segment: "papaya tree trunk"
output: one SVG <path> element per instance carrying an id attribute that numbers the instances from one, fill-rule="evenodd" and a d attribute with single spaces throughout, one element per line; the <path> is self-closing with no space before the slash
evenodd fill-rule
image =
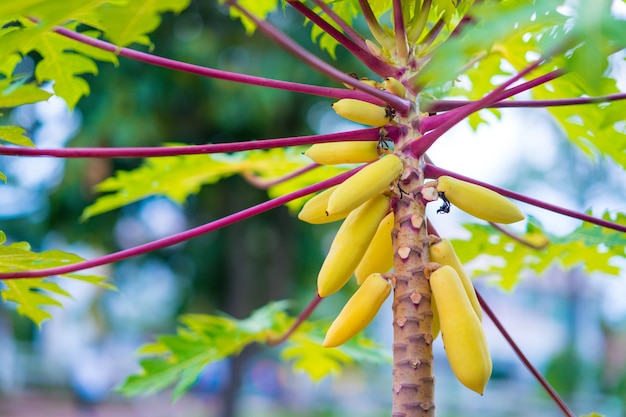
<path id="1" fill-rule="evenodd" d="M 423 158 L 418 159 L 407 152 L 399 154 L 405 163 L 405 168 L 392 201 L 395 218 L 393 235 L 394 251 L 394 267 L 395 285 L 393 303 L 393 322 L 394 336 L 392 350 L 393 354 L 392 417 L 433 417 L 435 411 L 432 342 L 432 321 L 431 294 L 429 282 L 424 273 L 424 267 L 428 262 L 428 237 L 425 212 L 425 204 L 421 197 L 421 187 L 424 181 L 423 168 Z"/>

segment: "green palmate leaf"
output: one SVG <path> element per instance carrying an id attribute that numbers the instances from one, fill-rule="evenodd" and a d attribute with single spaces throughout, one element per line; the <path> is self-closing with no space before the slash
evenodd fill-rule
<path id="1" fill-rule="evenodd" d="M 576 9 L 576 14 L 569 33 L 570 42 L 575 45 L 571 53 L 565 54 L 568 58 L 566 64 L 568 71 L 578 76 L 590 92 L 597 92 L 601 86 L 600 82 L 608 67 L 608 56 L 626 47 L 626 41 L 623 35 L 626 31 L 626 21 L 616 18 L 611 10 L 612 0 L 599 0 L 592 2 L 581 2 Z"/>
<path id="2" fill-rule="evenodd" d="M 341 370 L 342 366 L 353 363 L 353 359 L 340 349 L 331 349 L 325 348 L 321 345 L 321 341 L 311 341 L 305 340 L 298 343 L 290 342 L 288 346 L 281 352 L 281 359 L 292 362 L 294 370 L 307 373 L 313 381 L 319 381 L 323 378 L 329 375 L 338 374 Z"/>
<path id="3" fill-rule="evenodd" d="M 476 22 L 465 27 L 457 36 L 445 38 L 445 42 L 438 44 L 429 61 L 419 73 L 415 83 L 421 86 L 429 86 L 428 92 L 440 97 L 442 87 L 451 86 L 451 82 L 465 70 L 473 67 L 472 63 L 478 61 L 477 66 L 482 58 L 505 43 L 513 44 L 523 50 L 522 59 L 526 59 L 530 51 L 540 52 L 553 46 L 559 38 L 566 21 L 565 17 L 556 11 L 563 1 L 557 0 L 546 0 L 536 4 L 531 1 L 485 2 L 475 5 L 471 10 L 471 16 L 475 18 Z M 482 65 L 484 71 L 476 73 L 483 75 L 470 77 L 472 84 L 484 85 L 480 89 L 483 93 L 492 90 L 490 77 L 502 73 L 499 65 Z M 534 42 L 529 42 L 529 39 L 539 38 L 543 40 L 541 50 Z M 419 53 L 431 53 L 432 47 Z"/>
<path id="4" fill-rule="evenodd" d="M 469 224 L 464 225 L 465 229 L 471 233 L 471 238 L 466 240 L 453 240 L 452 242 L 459 257 L 464 264 L 482 256 L 492 259 L 489 266 L 475 270 L 476 275 L 485 274 L 496 277 L 493 282 L 505 289 L 512 289 L 524 273 L 531 271 L 539 275 L 543 274 L 554 262 L 566 269 L 581 267 L 585 273 L 598 272 L 616 276 L 624 273 L 620 266 L 614 265 L 613 260 L 616 256 L 624 256 L 626 248 L 626 238 L 622 233 L 606 230 L 597 226 L 583 224 L 573 232 L 564 236 L 555 236 L 540 232 L 541 226 L 536 219 L 530 218 L 526 235 L 529 241 L 536 241 L 546 237 L 550 243 L 545 249 L 537 250 L 518 243 L 487 225 Z M 611 220 L 626 224 L 626 218 L 622 213 L 613 218 L 605 217 Z"/>
<path id="5" fill-rule="evenodd" d="M 344 20 L 348 25 L 352 25 L 353 21 L 358 15 L 360 11 L 358 7 L 358 3 L 354 1 L 339 1 L 341 2 L 331 1 L 333 2 L 328 2 L 333 12 Z M 311 26 L 311 37 L 314 42 L 317 41 L 321 49 L 326 51 L 333 59 L 337 59 L 335 53 L 338 42 L 331 36 L 315 24 Z M 318 7 L 314 7 L 313 10 L 322 17 L 325 17 L 325 13 Z M 331 19 L 327 18 L 326 20 L 333 25 L 336 29 L 341 30 Z"/>
<path id="6" fill-rule="evenodd" d="M 319 331 L 328 327 L 327 323 L 313 322 L 302 325 L 298 332 L 291 337 L 281 353 L 281 358 L 292 362 L 293 370 L 307 373 L 313 381 L 318 381 L 327 376 L 339 374 L 346 365 L 357 363 L 387 364 L 391 363 L 391 358 L 388 350 L 361 335 L 356 336 L 344 344 L 336 348 L 325 348 L 321 345 L 325 335 Z"/>
<path id="7" fill-rule="evenodd" d="M 200 374 L 209 364 L 240 353 L 243 348 L 254 343 L 264 343 L 285 332 L 295 319 L 286 315 L 287 301 L 271 302 L 252 313 L 250 317 L 240 320 L 224 315 L 184 315 L 179 318 L 182 324 L 175 335 L 159 335 L 156 342 L 148 344 L 139 349 L 141 372 L 130 377 L 116 388 L 121 393 L 131 396 L 152 394 L 173 386 L 172 399 L 177 400 L 194 384 Z M 390 363 L 388 352 L 364 337 L 357 337 L 339 348 L 328 349 L 321 346 L 323 338 L 322 330 L 328 327 L 328 322 L 304 322 L 290 338 L 281 354 L 282 359 L 291 360 L 295 370 L 306 372 L 316 381 L 327 375 L 338 373 L 344 365 L 355 362 L 362 363 Z"/>
<path id="8" fill-rule="evenodd" d="M 35 147 L 34 143 L 26 136 L 23 134 L 26 132 L 23 128 L 16 126 L 0 126 L 0 140 L 8 142 L 17 145 L 31 147 Z"/>
<path id="9" fill-rule="evenodd" d="M 277 148 L 278 149 L 243 152 L 232 155 L 222 154 L 148 158 L 142 166 L 132 171 L 118 171 L 115 177 L 108 178 L 97 186 L 97 191 L 113 193 L 98 198 L 95 203 L 85 209 L 81 217 L 83 220 L 151 196 L 165 196 L 182 205 L 189 195 L 198 193 L 203 185 L 212 184 L 235 174 L 242 174 L 267 180 L 272 179 L 293 171 L 309 163 L 308 158 L 303 157 L 300 150 Z"/>
<path id="10" fill-rule="evenodd" d="M 582 105 L 574 106 L 552 107 L 548 109 L 555 118 L 563 130 L 567 138 L 587 155 L 592 158 L 597 159 L 599 155 L 607 156 L 626 169 L 626 124 L 623 117 L 626 111 L 626 102 L 621 100 L 608 103 Z M 565 97 L 579 97 L 588 94 L 581 84 L 577 76 L 569 74 L 532 90 L 533 98 L 542 99 L 553 99 Z M 619 93 L 615 79 L 601 78 L 598 89 L 602 95 Z"/>
<path id="11" fill-rule="evenodd" d="M 182 325 L 178 330 L 176 335 L 159 336 L 156 342 L 143 347 L 139 352 L 142 356 L 151 356 L 140 361 L 141 372 L 129 378 L 116 389 L 120 392 L 130 396 L 155 393 L 173 385 L 172 400 L 178 399 L 191 387 L 205 367 L 209 364 L 237 354 L 246 346 L 253 343 L 264 343 L 272 330 L 281 331 L 287 327 L 284 311 L 287 306 L 287 302 L 273 302 L 257 310 L 248 319 L 240 320 L 226 316 L 186 315 L 181 317 Z"/>
<path id="12" fill-rule="evenodd" d="M 207 155 L 191 155 L 185 156 L 154 158 L 148 158 L 142 166 L 132 171 L 118 171 L 115 176 L 107 179 L 96 187 L 97 191 L 111 193 L 98 198 L 95 203 L 87 207 L 80 217 L 84 220 L 94 216 L 132 203 L 151 196 L 161 195 L 168 197 L 177 203 L 182 204 L 189 195 L 198 193 L 203 185 L 210 184 L 243 171 L 247 168 L 246 162 L 240 158 L 218 157 Z"/>
<path id="13" fill-rule="evenodd" d="M 21 315 L 26 316 L 39 326 L 46 320 L 51 318 L 51 314 L 44 308 L 50 306 L 63 306 L 58 297 L 70 297 L 72 296 L 56 283 L 44 278 L 20 279 L 2 281 L 0 293 L 3 301 L 15 303 L 17 312 Z M 66 265 L 79 262 L 84 260 L 75 254 L 54 250 L 37 253 L 31 251 L 29 245 L 24 242 L 15 243 L 5 246 L 5 235 L 0 231 L 0 272 L 10 272 L 41 269 Z M 87 276 L 67 273 L 64 277 L 82 280 L 82 281 L 110 289 L 115 289 L 111 285 L 106 283 L 104 277 L 96 276 Z"/>
<path id="14" fill-rule="evenodd" d="M 146 1 L 111 2 L 103 4 L 89 15 L 81 16 L 81 21 L 104 31 L 106 37 L 115 44 L 121 47 L 136 43 L 146 45 L 152 45 L 147 35 L 157 29 L 161 22 L 161 14 L 165 12 L 179 13 L 189 6 L 191 0 L 148 0 Z"/>
<path id="15" fill-rule="evenodd" d="M 29 104 L 46 100 L 53 95 L 33 84 L 13 83 L 9 80 L 0 80 L 0 108 L 16 107 L 25 104 Z"/>
<path id="16" fill-rule="evenodd" d="M 25 17 L 33 17 L 39 20 L 42 28 L 48 29 L 52 26 L 62 24 L 73 18 L 73 16 L 82 14 L 102 4 L 105 0 L 64 0 L 62 4 L 45 0 L 27 0 L 25 1 L 9 1 L 3 2 L 0 6 L 0 21 L 13 21 Z"/>
<path id="17" fill-rule="evenodd" d="M 179 12 L 188 6 L 190 0 L 156 0 L 139 2 L 116 0 L 69 0 L 61 5 L 48 1 L 37 1 L 19 2 L 10 7 L 0 5 L 0 70 L 10 79 L 6 66 L 12 64 L 11 70 L 16 67 L 15 56 L 17 52 L 23 56 L 35 50 L 41 57 L 35 68 L 35 76 L 38 83 L 51 82 L 55 93 L 66 100 L 69 107 L 73 108 L 82 96 L 89 94 L 89 85 L 80 75 L 97 73 L 97 67 L 93 59 L 117 63 L 116 55 L 66 38 L 53 32 L 54 27 L 69 22 L 65 27 L 75 30 L 79 21 L 105 32 L 105 36 L 121 47 L 134 42 L 149 44 L 148 33 L 156 29 L 160 23 L 160 14 L 168 11 Z M 10 97 L 5 95 L 0 98 L 0 107 L 4 106 L 8 107 L 41 100 L 47 98 L 33 86 L 25 87 L 20 91 L 16 90 Z M 89 36 L 97 36 L 96 32 L 82 32 Z M 35 17 L 38 23 L 33 23 L 29 17 Z M 13 80 L 9 79 L 7 83 L 14 84 Z M 0 91 L 5 90 L 0 84 Z"/>
<path id="18" fill-rule="evenodd" d="M 570 71 L 567 75 L 532 89 L 531 93 L 534 99 L 551 99 L 572 98 L 593 95 L 606 95 L 620 92 L 615 79 L 606 77 L 609 56 L 618 49 L 626 46 L 622 33 L 626 32 L 625 22 L 617 20 L 610 15 L 605 1 L 591 4 L 582 3 L 575 21 L 566 23 L 574 28 L 569 32 L 565 32 L 557 16 L 544 28 L 533 29 L 534 37 L 519 32 L 518 36 L 497 44 L 493 51 L 498 53 L 517 70 L 522 70 L 548 43 L 559 45 L 575 44 L 563 57 L 552 58 L 550 70 L 555 66 Z M 626 106 L 622 100 L 613 102 L 591 105 L 552 107 L 547 109 L 562 127 L 568 139 L 589 156 L 594 157 L 600 154 L 610 157 L 622 166 L 626 168 L 626 125 L 622 119 Z M 486 78 L 482 70 L 472 77 L 472 82 L 477 81 L 476 86 L 481 87 L 480 79 Z"/>
<path id="19" fill-rule="evenodd" d="M 52 82 L 54 93 L 65 100 L 72 109 L 81 96 L 89 94 L 89 87 L 86 81 L 80 76 L 84 74 L 95 74 L 99 71 L 93 59 L 97 59 L 117 63 L 116 55 L 72 40 L 43 28 L 25 19 L 21 19 L 22 27 L 0 29 L 0 60 L 7 58 L 7 62 L 3 62 L 1 70 L 7 79 L 2 81 L 7 85 L 0 85 L 4 93 L 0 99 L 0 105 L 13 106 L 46 99 L 51 95 L 30 83 L 21 85 L 21 80 L 25 75 L 19 74 L 12 78 L 12 73 L 21 60 L 16 58 L 18 53 L 24 55 L 36 51 L 41 57 L 35 67 L 34 75 L 37 83 Z M 76 24 L 69 24 L 68 28 L 73 29 Z M 87 35 L 93 34 L 87 31 Z"/>
<path id="20" fill-rule="evenodd" d="M 238 0 L 237 4 L 250 13 L 261 20 L 265 20 L 269 14 L 278 8 L 279 0 Z M 252 34 L 256 29 L 256 24 L 234 7 L 230 7 L 230 14 L 232 18 L 239 18 L 241 21 L 248 34 Z M 220 3 L 226 3 L 226 0 L 219 0 Z"/>

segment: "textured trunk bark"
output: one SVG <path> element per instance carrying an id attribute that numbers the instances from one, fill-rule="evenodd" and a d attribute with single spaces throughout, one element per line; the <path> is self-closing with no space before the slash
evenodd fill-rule
<path id="1" fill-rule="evenodd" d="M 432 314 L 430 285 L 424 273 L 424 267 L 428 262 L 428 236 L 426 228 L 425 205 L 421 197 L 420 188 L 424 181 L 423 172 L 423 159 L 419 159 L 407 154 L 404 158 L 406 168 L 399 182 L 399 188 L 392 202 L 395 213 L 395 226 L 393 230 L 395 287 L 393 305 L 394 327 L 393 354 L 393 394 L 392 417 L 433 417 L 435 411 L 432 342 Z"/>

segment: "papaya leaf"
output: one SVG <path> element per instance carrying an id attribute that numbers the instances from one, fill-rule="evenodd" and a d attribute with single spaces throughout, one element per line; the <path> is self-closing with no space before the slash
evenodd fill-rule
<path id="1" fill-rule="evenodd" d="M 176 335 L 163 335 L 157 337 L 157 341 L 141 348 L 139 354 L 149 357 L 140 360 L 141 372 L 130 377 L 116 388 L 118 392 L 130 396 L 153 394 L 173 385 L 172 400 L 176 401 L 192 386 L 207 365 L 238 353 L 246 346 L 253 343 L 265 343 L 272 329 L 281 331 L 287 327 L 284 312 L 288 304 L 284 301 L 271 303 L 253 312 L 250 317 L 240 320 L 226 316 L 192 314 L 181 316 L 181 324 Z"/>
<path id="2" fill-rule="evenodd" d="M 553 58 L 551 62 L 557 67 L 567 69 L 569 73 L 531 90 L 532 98 L 543 100 L 614 94 L 620 92 L 615 79 L 607 74 L 607 57 L 616 50 L 616 45 L 620 43 L 624 47 L 624 40 L 614 32 L 624 33 L 624 22 L 609 16 L 598 7 L 598 12 L 602 15 L 589 17 L 579 16 L 584 22 L 583 27 L 595 26 L 593 37 L 587 37 L 588 31 L 553 35 L 552 43 L 559 39 L 565 41 L 564 36 L 580 40 L 588 40 L 590 44 L 580 41 L 564 56 Z M 622 167 L 626 167 L 626 151 L 623 145 L 626 141 L 626 125 L 623 121 L 623 115 L 626 110 L 626 103 L 620 100 L 606 103 L 571 106 L 549 107 L 548 110 L 562 128 L 567 138 L 590 158 L 597 159 L 600 154 L 611 158 Z M 494 49 L 517 70 L 525 68 L 529 62 L 529 57 L 538 56 L 544 42 L 539 35 L 557 34 L 564 31 L 556 16 L 554 20 L 549 26 L 550 32 L 533 29 L 533 37 L 520 33 L 497 44 Z M 472 76 L 472 91 L 482 86 L 481 79 L 487 78 L 482 71 Z"/>
<path id="3" fill-rule="evenodd" d="M 279 0 L 240 0 L 236 3 L 246 10 L 254 16 L 261 20 L 265 20 L 269 14 L 277 9 L 278 7 Z M 239 18 L 248 34 L 252 34 L 256 29 L 256 24 L 235 8 L 231 6 L 230 11 L 230 16 L 233 18 Z M 223 4 L 227 0 L 219 0 L 219 2 Z"/>
<path id="4" fill-rule="evenodd" d="M 0 80 L 0 108 L 16 107 L 25 104 L 29 104 L 46 100 L 53 95 L 52 94 L 31 83 L 26 84 L 22 83 L 10 83 L 9 80 Z"/>
<path id="5" fill-rule="evenodd" d="M 538 275 L 544 274 L 552 264 L 556 263 L 566 270 L 580 267 L 587 274 L 597 272 L 615 276 L 625 273 L 623 269 L 612 262 L 615 257 L 624 256 L 626 252 L 626 238 L 621 232 L 609 231 L 597 226 L 583 224 L 572 232 L 562 236 L 552 235 L 541 231 L 541 225 L 537 220 L 531 217 L 528 224 L 525 239 L 535 242 L 546 238 L 549 243 L 545 248 L 539 250 L 520 244 L 509 237 L 502 234 L 488 225 L 478 224 L 465 224 L 464 228 L 472 235 L 468 240 L 453 239 L 452 242 L 461 261 L 466 264 L 482 255 L 492 260 L 489 264 L 474 271 L 475 276 L 482 275 L 495 276 L 494 283 L 506 290 L 512 289 L 526 272 L 532 272 Z M 626 224 L 626 217 L 621 213 L 612 219 L 607 214 L 606 219 Z"/>
<path id="6" fill-rule="evenodd" d="M 189 6 L 191 0 L 149 0 L 140 2 L 132 1 L 124 3 L 114 2 L 104 3 L 89 17 L 83 16 L 81 20 L 103 31 L 108 39 L 118 46 L 123 47 L 135 43 L 143 45 L 152 46 L 147 34 L 157 29 L 161 22 L 160 14 L 167 12 L 180 13 Z"/>
<path id="7" fill-rule="evenodd" d="M 318 42 L 321 49 L 325 51 L 330 55 L 332 59 L 336 59 L 336 48 L 339 44 L 335 39 L 315 24 L 311 26 L 311 39 Z M 342 18 L 348 25 L 352 25 L 353 20 L 358 16 L 360 10 L 355 2 L 347 1 L 343 1 L 339 2 L 331 2 L 329 5 L 335 14 Z M 324 18 L 325 14 L 319 7 L 314 7 L 313 10 L 318 14 Z M 325 19 L 338 30 L 341 31 L 341 29 L 335 22 L 328 18 Z"/>
<path id="8" fill-rule="evenodd" d="M 39 328 L 45 320 L 52 318 L 51 313 L 44 308 L 50 306 L 63 306 L 57 297 L 72 297 L 60 285 L 45 278 L 34 278 L 30 279 L 11 279 L 2 281 L 0 293 L 4 302 L 10 302 L 15 303 L 17 312 L 33 321 Z M 84 259 L 74 254 L 53 250 L 36 253 L 31 251 L 29 245 L 24 242 L 19 242 L 8 245 L 4 245 L 6 238 L 2 232 L 0 243 L 0 272 L 10 272 L 41 269 L 66 265 L 79 262 Z M 106 283 L 104 277 L 92 275 L 65 274 L 64 277 L 76 279 L 108 289 L 115 289 L 112 285 Z"/>
<path id="9" fill-rule="evenodd" d="M 244 160 L 227 156 L 197 155 L 185 155 L 172 157 L 148 158 L 143 165 L 133 171 L 118 171 L 114 177 L 108 178 L 96 186 L 96 191 L 112 193 L 98 198 L 95 203 L 85 208 L 81 216 L 82 221 L 94 216 L 129 204 L 151 196 L 162 195 L 179 204 L 183 204 L 189 195 L 198 193 L 203 185 L 215 183 L 221 179 L 234 175 L 246 169 L 248 165 Z"/>
<path id="10" fill-rule="evenodd" d="M 31 147 L 35 146 L 33 142 L 26 136 L 23 134 L 27 131 L 21 127 L 15 126 L 0 126 L 0 140 L 1 140 L 17 145 Z"/>
<path id="11" fill-rule="evenodd" d="M 181 324 L 175 335 L 165 335 L 157 336 L 156 341 L 143 346 L 139 350 L 141 371 L 137 374 L 129 377 L 115 389 L 126 396 L 149 395 L 173 386 L 172 401 L 178 400 L 194 384 L 204 369 L 209 364 L 240 353 L 243 348 L 254 343 L 266 343 L 273 336 L 283 334 L 295 320 L 286 313 L 288 302 L 278 300 L 256 310 L 247 318 L 239 320 L 225 315 L 211 315 L 189 314 L 180 317 Z M 316 381 L 327 375 L 338 373 L 345 364 L 362 362 L 377 363 L 390 363 L 390 358 L 388 352 L 364 337 L 359 336 L 338 348 L 328 349 L 321 346 L 323 335 L 320 330 L 329 327 L 327 322 L 316 322 L 304 322 L 289 339 L 286 346 L 281 353 L 281 358 L 293 361 L 294 369 L 306 372 Z"/>
<path id="12" fill-rule="evenodd" d="M 17 54 L 26 55 L 34 51 L 41 56 L 35 67 L 34 73 L 37 83 L 41 84 L 47 82 L 52 83 L 55 94 L 63 98 L 72 110 L 81 96 L 89 94 L 89 84 L 79 75 L 88 74 L 97 74 L 98 70 L 93 58 L 118 64 L 115 54 L 98 49 L 67 38 L 49 30 L 44 30 L 36 24 L 26 19 L 21 19 L 22 26 L 0 29 L 0 62 L 4 62 L 0 69 L 7 79 L 2 81 L 6 85 L 0 85 L 3 94 L 0 98 L 0 106 L 10 107 L 46 99 L 51 95 L 41 89 L 33 83 L 21 84 L 10 76 L 20 61 L 16 58 Z M 75 29 L 77 23 L 71 23 L 65 26 L 70 29 Z M 92 30 L 83 33 L 92 37 Z M 8 58 L 8 63 L 2 60 Z M 23 76 L 19 73 L 16 77 Z"/>
<path id="13" fill-rule="evenodd" d="M 463 28 L 458 36 L 448 38 L 438 44 L 428 62 L 419 73 L 416 81 L 420 85 L 429 87 L 427 91 L 436 96 L 440 96 L 442 91 L 446 92 L 446 86 L 458 77 L 463 69 L 473 62 L 480 61 L 481 57 L 499 47 L 502 43 L 513 42 L 524 50 L 522 57 L 526 58 L 529 51 L 541 52 L 553 46 L 559 38 L 555 34 L 560 34 L 567 19 L 555 10 L 563 3 L 557 0 L 547 0 L 538 3 L 526 1 L 499 3 L 485 2 L 475 5 L 471 10 L 471 14 L 476 17 L 476 22 Z M 497 75 L 501 70 L 499 65 L 480 65 L 490 70 L 488 74 L 475 72 L 470 81 L 474 84 L 483 84 L 481 92 L 491 90 L 485 83 L 492 83 L 491 76 Z M 540 50 L 538 45 L 525 41 L 527 36 L 544 39 L 544 44 Z M 431 54 L 431 50 L 422 52 Z"/>
<path id="14" fill-rule="evenodd" d="M 319 329 L 328 329 L 328 322 L 322 321 L 304 323 L 288 341 L 286 346 L 281 352 L 281 358 L 288 361 L 292 361 L 294 371 L 306 372 L 312 380 L 316 382 L 329 375 L 338 375 L 346 365 L 357 363 L 391 364 L 391 358 L 389 351 L 361 334 L 356 336 L 337 348 L 326 348 L 322 346 L 324 335 Z"/>
<path id="15" fill-rule="evenodd" d="M 568 140 L 578 147 L 583 153 L 593 160 L 598 160 L 601 155 L 612 159 L 626 169 L 626 125 L 623 120 L 623 115 L 626 110 L 626 102 L 620 100 L 607 103 L 557 107 L 552 107 L 548 109 L 563 130 Z M 580 97 L 587 94 L 575 75 L 567 75 L 532 90 L 533 98 L 540 99 L 552 99 L 566 97 Z M 599 82 L 599 91 L 603 94 L 613 94 L 619 92 L 615 79 L 604 77 Z"/>
<path id="16" fill-rule="evenodd" d="M 292 361 L 293 370 L 307 373 L 314 382 L 317 382 L 329 375 L 336 375 L 341 371 L 342 365 L 354 363 L 352 358 L 340 349 L 334 348 L 331 349 L 325 348 L 321 345 L 322 339 L 318 341 L 313 341 L 304 339 L 297 342 L 290 342 L 288 346 L 281 352 L 281 359 L 288 361 Z"/>
<path id="17" fill-rule="evenodd" d="M 310 163 L 298 150 L 277 148 L 276 149 L 241 152 L 234 154 L 189 155 L 170 157 L 148 158 L 143 165 L 133 171 L 118 171 L 115 176 L 107 179 L 96 186 L 97 191 L 111 193 L 100 197 L 83 211 L 81 219 L 85 220 L 96 215 L 115 209 L 151 196 L 166 196 L 178 204 L 183 204 L 189 195 L 198 193 L 203 185 L 212 184 L 235 174 L 244 174 L 266 179 L 271 179 L 288 173 Z"/>

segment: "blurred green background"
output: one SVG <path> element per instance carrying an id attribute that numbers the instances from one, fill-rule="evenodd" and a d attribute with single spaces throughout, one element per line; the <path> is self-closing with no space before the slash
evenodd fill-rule
<path id="1" fill-rule="evenodd" d="M 275 350 L 262 348 L 248 348 L 238 357 L 210 366 L 191 393 L 176 404 L 169 404 L 168 393 L 137 399 L 124 399 L 110 390 L 136 369 L 134 350 L 155 334 L 173 332 L 180 312 L 213 313 L 219 310 L 241 319 L 270 300 L 293 299 L 295 315 L 315 294 L 315 278 L 336 225 L 309 227 L 282 208 L 176 246 L 100 269 L 119 287 L 119 294 L 64 281 L 73 298 L 64 309 L 53 309 L 54 320 L 44 324 L 41 332 L 7 305 L 0 306 L 0 417 L 27 416 L 295 416 L 389 416 L 391 366 L 348 367 L 342 375 L 316 384 L 278 361 Z M 59 101 L 24 107 L 7 116 L 28 129 L 38 146 L 156 146 L 165 142 L 200 144 L 313 134 L 339 128 L 342 122 L 329 112 L 331 100 L 178 73 L 122 58 L 118 67 L 103 63 L 97 76 L 88 76 L 91 92 L 70 115 Z M 267 195 L 236 176 L 204 189 L 181 208 L 163 198 L 149 199 L 81 223 L 77 221 L 83 209 L 97 198 L 92 187 L 117 170 L 138 167 L 140 159 L 62 160 L 2 157 L 0 167 L 9 177 L 9 185 L 1 185 L 0 227 L 12 241 L 29 241 L 35 250 L 64 249 L 91 258 L 159 238 L 199 225 L 266 200 Z M 510 296 L 480 282 L 476 283 L 524 350 L 546 375 L 577 413 L 594 411 L 625 416 L 626 312 L 610 314 L 603 307 L 609 282 L 555 269 L 549 278 L 530 277 Z M 337 86 L 282 51 L 261 35 L 246 36 L 241 24 L 212 2 L 195 2 L 179 16 L 165 15 L 161 27 L 151 36 L 155 54 L 209 67 L 298 82 Z M 439 416 L 556 416 L 560 414 L 493 328 L 486 324 L 494 359 L 494 375 L 483 398 L 461 387 L 450 374 L 440 342 L 437 346 L 437 404 Z M 570 151 L 543 114 L 528 116 L 544 122 L 555 147 L 582 167 L 574 182 L 580 189 L 590 174 L 611 178 L 611 168 L 599 169 Z M 300 43 L 327 60 L 312 41 L 300 17 L 289 9 L 275 13 L 271 19 Z M 382 343 L 390 342 L 389 307 L 367 331 Z M 314 317 L 334 317 L 348 294 L 321 304 Z M 336 65 L 348 73 L 361 67 L 339 48 Z M 537 169 L 521 162 L 513 168 L 537 176 Z M 522 174 L 508 184 L 524 182 Z M 585 200 L 577 202 L 583 209 L 590 204 Z M 625 290 L 623 284 L 608 292 Z"/>

